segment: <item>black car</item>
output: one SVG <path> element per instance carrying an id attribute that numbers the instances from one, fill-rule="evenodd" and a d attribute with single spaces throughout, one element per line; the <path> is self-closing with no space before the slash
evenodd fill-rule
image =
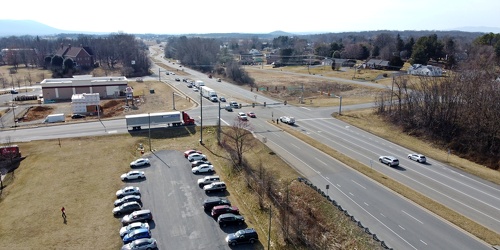
<path id="1" fill-rule="evenodd" d="M 84 118 L 87 116 L 80 114 L 74 114 L 70 117 L 73 119 L 77 119 Z"/>
<path id="2" fill-rule="evenodd" d="M 228 225 L 242 225 L 245 221 L 243 216 L 229 213 L 227 213 L 219 216 L 217 219 L 218 224 L 222 227 L 224 227 Z"/>
<path id="3" fill-rule="evenodd" d="M 230 201 L 226 198 L 216 197 L 210 197 L 206 199 L 205 199 L 203 203 L 204 210 L 209 211 L 211 211 L 213 207 L 220 205 L 231 205 Z"/>
<path id="4" fill-rule="evenodd" d="M 121 205 L 125 203 L 135 201 L 142 205 L 141 198 L 141 196 L 137 195 L 129 195 L 119 199 L 115 200 L 114 205 L 116 207 Z"/>
<path id="5" fill-rule="evenodd" d="M 180 81 L 180 78 L 175 78 L 175 81 Z"/>
<path id="6" fill-rule="evenodd" d="M 238 244 L 246 243 L 250 243 L 252 244 L 257 241 L 258 241 L 258 235 L 256 231 L 252 228 L 249 228 L 245 229 L 239 230 L 235 233 L 231 233 L 226 236 L 226 241 L 229 245 L 234 246 Z"/>

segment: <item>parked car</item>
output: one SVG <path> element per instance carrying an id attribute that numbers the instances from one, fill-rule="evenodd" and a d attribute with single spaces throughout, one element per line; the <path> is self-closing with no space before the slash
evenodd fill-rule
<path id="1" fill-rule="evenodd" d="M 143 228 L 139 229 L 137 229 L 124 236 L 122 240 L 124 244 L 127 244 L 135 240 L 140 239 L 147 238 L 151 238 L 151 234 L 149 229 Z"/>
<path id="2" fill-rule="evenodd" d="M 420 163 L 424 163 L 426 162 L 426 158 L 425 156 L 421 154 L 412 153 L 408 155 L 408 158 L 412 160 L 416 161 Z"/>
<path id="3" fill-rule="evenodd" d="M 140 195 L 140 191 L 139 187 L 138 187 L 129 186 L 117 191 L 116 194 L 117 198 L 121 198 L 128 195 Z"/>
<path id="4" fill-rule="evenodd" d="M 114 205 L 116 207 L 121 205 L 125 203 L 135 201 L 142 205 L 141 198 L 141 196 L 137 195 L 129 195 L 119 199 L 115 200 Z"/>
<path id="5" fill-rule="evenodd" d="M 256 118 L 256 114 L 253 112 L 249 112 L 248 111 L 247 116 L 252 118 Z"/>
<path id="6" fill-rule="evenodd" d="M 73 119 L 76 119 L 85 118 L 86 116 L 82 114 L 74 114 L 70 117 Z"/>
<path id="7" fill-rule="evenodd" d="M 192 172 L 195 174 L 202 173 L 210 173 L 214 172 L 213 165 L 203 164 L 192 168 Z"/>
<path id="8" fill-rule="evenodd" d="M 208 99 L 210 99 L 210 101 L 214 102 L 218 102 L 218 98 L 216 96 L 212 96 Z"/>
<path id="9" fill-rule="evenodd" d="M 13 89 L 9 91 L 11 92 L 9 93 L 14 94 L 18 94 L 18 91 L 15 89 Z"/>
<path id="10" fill-rule="evenodd" d="M 202 160 L 207 160 L 207 159 L 206 155 L 198 153 L 192 153 L 194 154 L 190 154 L 187 158 L 190 162 Z"/>
<path id="11" fill-rule="evenodd" d="M 122 225 L 128 225 L 135 222 L 148 222 L 153 220 L 153 216 L 150 210 L 139 210 L 127 215 L 125 215 L 121 220 Z"/>
<path id="12" fill-rule="evenodd" d="M 222 214 L 228 213 L 237 214 L 239 215 L 239 210 L 238 208 L 234 206 L 224 205 L 220 205 L 212 208 L 211 214 L 214 219 L 218 219 L 218 217 Z"/>
<path id="13" fill-rule="evenodd" d="M 149 229 L 150 228 L 148 223 L 136 222 L 134 223 L 132 223 L 126 226 L 121 227 L 119 233 L 120 231 L 120 237 L 122 238 L 127 234 L 134 230 L 138 229 L 143 228 Z"/>
<path id="14" fill-rule="evenodd" d="M 213 182 L 209 184 L 204 186 L 203 188 L 206 193 L 221 191 L 224 192 L 226 189 L 226 184 L 224 182 L 220 182 L 221 181 L 217 182 Z"/>
<path id="15" fill-rule="evenodd" d="M 184 151 L 184 157 L 186 158 L 191 154 L 195 153 L 202 154 L 202 152 L 194 149 L 192 149 L 190 150 Z"/>
<path id="16" fill-rule="evenodd" d="M 133 242 L 126 244 L 123 247 L 122 245 L 122 250 L 146 250 L 157 249 L 157 244 L 156 239 L 152 238 L 141 238 L 143 239 L 138 239 L 133 241 Z"/>
<path id="17" fill-rule="evenodd" d="M 230 201 L 226 198 L 216 197 L 210 197 L 206 199 L 203 202 L 202 206 L 203 206 L 205 211 L 211 211 L 213 207 L 220 205 L 231 205 Z"/>
<path id="18" fill-rule="evenodd" d="M 144 179 L 145 177 L 145 175 L 143 171 L 139 171 L 133 170 L 135 171 L 130 171 L 126 173 L 121 175 L 121 180 L 124 181 L 138 179 Z"/>
<path id="19" fill-rule="evenodd" d="M 241 112 L 238 113 L 238 118 L 243 121 L 247 121 L 248 119 L 248 118 L 245 113 Z"/>
<path id="20" fill-rule="evenodd" d="M 123 204 L 119 206 L 114 208 L 112 211 L 115 216 L 121 215 L 127 213 L 129 213 L 143 209 L 142 208 L 142 207 L 138 202 L 134 201 L 132 202 L 128 202 Z"/>
<path id="21" fill-rule="evenodd" d="M 243 216 L 230 213 L 224 213 L 226 214 L 221 214 L 217 219 L 218 224 L 222 227 L 224 227 L 228 225 L 242 225 L 245 221 Z"/>
<path id="22" fill-rule="evenodd" d="M 191 162 L 191 167 L 194 167 L 204 164 L 212 165 L 210 161 L 201 160 L 199 161 L 195 161 Z"/>
<path id="23" fill-rule="evenodd" d="M 389 166 L 395 167 L 399 165 L 399 160 L 396 158 L 392 156 L 380 156 L 379 159 L 380 162 L 388 165 Z"/>
<path id="24" fill-rule="evenodd" d="M 143 166 L 150 165 L 150 163 L 149 159 L 145 158 L 140 158 L 136 160 L 135 160 L 130 163 L 130 167 L 139 167 Z"/>
<path id="25" fill-rule="evenodd" d="M 198 179 L 197 184 L 198 182 L 199 187 L 202 188 L 206 185 L 210 184 L 214 182 L 218 182 L 220 181 L 220 177 L 216 175 L 212 175 L 214 176 L 205 176 L 204 178 Z"/>
<path id="26" fill-rule="evenodd" d="M 221 78 L 217 78 L 216 80 L 217 82 L 221 82 Z"/>
<path id="27" fill-rule="evenodd" d="M 226 101 L 225 97 L 221 96 L 219 98 L 220 103 L 221 102 L 226 102 Z"/>
<path id="28" fill-rule="evenodd" d="M 256 231 L 252 228 L 248 228 L 246 229 L 238 230 L 237 232 L 233 233 L 227 235 L 225 241 L 230 245 L 234 246 L 238 244 L 247 243 L 253 244 L 254 242 L 258 241 L 258 235 Z"/>
<path id="29" fill-rule="evenodd" d="M 198 92 L 200 90 L 195 86 L 192 87 L 192 88 L 194 92 Z"/>
<path id="30" fill-rule="evenodd" d="M 180 81 L 180 78 L 175 78 L 175 81 Z"/>

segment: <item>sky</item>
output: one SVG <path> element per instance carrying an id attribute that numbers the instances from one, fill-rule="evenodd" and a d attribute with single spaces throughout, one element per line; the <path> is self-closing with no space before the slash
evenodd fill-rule
<path id="1" fill-rule="evenodd" d="M 2 9 L 0 19 L 15 20 L 33 20 L 61 30 L 87 32 L 174 34 L 207 33 L 267 33 L 275 31 L 283 31 L 293 33 L 316 33 L 382 30 L 452 30 L 464 27 L 500 27 L 500 0 L 492 0 L 365 0 L 339 1 L 332 0 L 288 1 L 259 0 L 245 1 L 223 0 L 170 0 L 166 1 L 150 0 L 129 1 L 103 0 L 69 1 L 52 0 L 25 0 L 20 2 L 16 1 L 2 1 Z"/>

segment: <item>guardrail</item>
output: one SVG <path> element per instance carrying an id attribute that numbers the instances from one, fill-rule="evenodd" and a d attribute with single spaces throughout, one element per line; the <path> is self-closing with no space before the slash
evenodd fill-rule
<path id="1" fill-rule="evenodd" d="M 381 246 L 385 249 L 389 249 L 393 250 L 388 245 L 375 234 L 369 230 L 369 228 L 364 226 L 363 224 L 352 215 L 337 202 L 331 198 L 326 193 L 306 179 L 301 177 L 299 177 L 297 181 L 302 182 L 316 191 L 329 201 L 332 205 L 336 207 L 339 211 L 343 212 L 345 216 L 349 217 L 352 222 L 357 224 L 360 228 L 364 230 L 364 232 L 371 236 L 372 236 L 373 240 L 380 243 Z"/>

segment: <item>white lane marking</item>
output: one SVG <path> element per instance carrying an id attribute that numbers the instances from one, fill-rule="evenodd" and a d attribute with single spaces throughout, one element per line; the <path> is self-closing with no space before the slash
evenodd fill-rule
<path id="1" fill-rule="evenodd" d="M 309 110 L 311 109 L 304 107 L 300 107 L 307 110 Z"/>
<path id="2" fill-rule="evenodd" d="M 366 189 L 366 187 L 365 187 L 353 180 L 350 180 L 353 182 L 358 185 L 364 189 Z"/>
<path id="3" fill-rule="evenodd" d="M 117 133 L 117 130 L 111 130 L 113 131 L 108 131 L 109 134 L 113 134 Z"/>
<path id="4" fill-rule="evenodd" d="M 292 143 L 289 144 L 291 145 L 299 149 L 301 148 L 296 145 Z"/>
<path id="5" fill-rule="evenodd" d="M 354 194 L 350 192 L 348 193 L 352 196 L 354 196 Z"/>
<path id="6" fill-rule="evenodd" d="M 315 158 L 316 160 L 327 166 L 327 164 L 326 163 L 322 161 L 317 158 Z"/>
<path id="7" fill-rule="evenodd" d="M 423 243 L 423 244 L 428 245 L 427 243 L 422 240 L 419 241 Z"/>
<path id="8" fill-rule="evenodd" d="M 369 206 L 369 204 L 365 202 L 363 203 L 367 206 Z"/>
<path id="9" fill-rule="evenodd" d="M 403 210 L 401 211 L 404 213 L 415 220 L 422 224 L 424 224 L 424 223 L 413 216 Z"/>
<path id="10" fill-rule="evenodd" d="M 381 216 L 386 217 L 384 214 L 380 213 Z"/>
<path id="11" fill-rule="evenodd" d="M 337 184 L 336 184 L 340 189 L 341 185 Z"/>
<path id="12" fill-rule="evenodd" d="M 350 197 L 344 192 L 338 188 L 335 188 L 354 204 L 379 223 L 388 230 L 408 245 L 413 249 L 417 250 L 417 248 L 410 243 L 404 238 L 393 230 L 379 219 Z M 280 148 L 284 151 L 286 152 L 297 160 L 301 162 L 306 166 L 311 169 L 314 170 L 311 166 L 284 148 L 280 145 L 271 141 L 274 145 Z M 331 182 L 327 180 L 327 182 L 331 184 L 334 188 L 333 183 L 331 183 Z M 323 178 L 325 177 L 323 176 L 319 175 Z"/>
<path id="13" fill-rule="evenodd" d="M 406 230 L 405 228 L 400 225 L 398 225 L 401 229 Z"/>

